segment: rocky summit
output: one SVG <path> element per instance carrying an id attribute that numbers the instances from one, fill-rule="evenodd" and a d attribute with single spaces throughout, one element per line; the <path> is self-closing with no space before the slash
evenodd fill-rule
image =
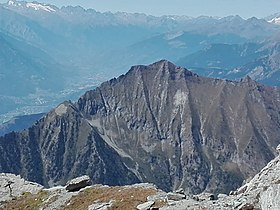
<path id="1" fill-rule="evenodd" d="M 280 92 L 278 88 L 264 86 L 247 77 L 238 82 L 201 77 L 185 69 L 175 65 L 165 60 L 146 66 L 133 66 L 128 73 L 104 83 L 94 90 L 86 92 L 76 103 L 64 102 L 50 112 L 28 129 L 18 133 L 13 132 L 0 138 L 0 172 L 19 174 L 26 179 L 36 182 L 48 187 L 66 184 L 70 179 L 83 175 L 89 176 L 93 184 L 122 185 L 144 182 L 153 183 L 161 189 L 167 191 L 174 191 L 181 188 L 188 194 L 198 194 L 202 192 L 221 193 L 228 193 L 242 184 L 243 180 L 252 177 L 276 156 L 276 147 L 280 142 L 279 136 L 280 130 Z"/>

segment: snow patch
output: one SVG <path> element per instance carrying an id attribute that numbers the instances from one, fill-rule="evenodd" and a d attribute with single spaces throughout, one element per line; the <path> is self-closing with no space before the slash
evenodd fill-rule
<path id="1" fill-rule="evenodd" d="M 10 6 L 15 4 L 15 2 L 10 0 L 9 2 L 8 0 L 8 5 L 10 5 Z"/>
<path id="2" fill-rule="evenodd" d="M 241 73 L 241 70 L 237 68 L 233 69 L 233 70 L 228 72 L 226 75 L 235 74 L 239 73 L 240 71 Z"/>
<path id="3" fill-rule="evenodd" d="M 10 6 L 21 6 L 21 3 L 11 0 L 9 0 L 7 4 Z"/>
<path id="4" fill-rule="evenodd" d="M 183 92 L 183 91 L 179 89 L 174 96 L 174 103 L 175 107 L 182 105 L 184 105 L 186 103 L 187 99 L 187 94 Z"/>
<path id="5" fill-rule="evenodd" d="M 176 32 L 172 32 L 165 34 L 164 39 L 170 41 L 168 40 L 172 40 L 178 37 L 179 37 L 185 33 L 182 31 L 178 31 Z"/>
<path id="6" fill-rule="evenodd" d="M 26 6 L 28 8 L 33 8 L 35 10 L 43 10 L 47 12 L 55 12 L 55 10 L 51 7 L 47 5 L 38 4 L 34 3 L 27 3 Z"/>
<path id="7" fill-rule="evenodd" d="M 267 22 L 275 24 L 280 24 L 280 17 L 276 17 L 272 19 Z"/>
<path id="8" fill-rule="evenodd" d="M 55 110 L 55 112 L 58 116 L 62 116 L 62 115 L 67 113 L 67 106 L 63 104 L 59 105 Z"/>

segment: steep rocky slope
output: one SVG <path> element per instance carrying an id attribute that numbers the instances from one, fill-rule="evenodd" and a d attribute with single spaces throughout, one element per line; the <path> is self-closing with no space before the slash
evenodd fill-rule
<path id="1" fill-rule="evenodd" d="M 113 185 L 124 184 L 139 181 L 134 174 L 133 174 L 125 167 L 117 153 L 103 140 L 95 129 L 83 118 L 79 112 L 71 103 L 65 102 L 49 113 L 41 120 L 31 128 L 20 133 L 11 133 L 5 136 L 1 140 L 1 156 L 0 160 L 1 164 L 0 169 L 5 172 L 12 172 L 21 175 L 29 180 L 35 181 L 46 186 L 52 186 L 56 184 L 65 184 L 70 178 L 86 173 L 97 183 L 104 183 Z"/>
<path id="2" fill-rule="evenodd" d="M 145 184 L 147 183 L 119 187 L 115 186 L 111 187 L 107 186 L 99 185 L 88 186 L 89 177 L 85 176 L 72 180 L 65 186 L 61 186 L 45 189 L 40 185 L 28 182 L 19 177 L 12 174 L 0 174 L 0 209 L 58 209 L 87 209 L 91 210 L 98 209 L 132 209 L 147 210 L 151 209 L 172 210 L 199 210 L 203 209 L 216 210 L 228 210 L 232 209 L 245 210 L 258 210 L 263 209 L 278 210 L 280 205 L 279 200 L 279 186 L 280 180 L 279 176 L 280 164 L 280 155 L 270 162 L 250 181 L 229 195 L 220 194 L 216 197 L 208 193 L 204 193 L 197 195 L 185 195 L 182 189 L 172 192 L 166 192 L 162 191 L 152 184 Z M 11 184 L 9 189 L 7 183 Z M 72 191 L 69 190 L 71 186 Z"/>
<path id="3" fill-rule="evenodd" d="M 78 107 L 90 121 L 93 126 L 99 128 L 115 145 L 133 158 L 142 168 L 137 168 L 140 174 L 156 173 L 147 177 L 165 189 L 183 187 L 191 189 L 195 192 L 199 192 L 205 189 L 229 190 L 228 183 L 235 183 L 237 187 L 244 178 L 251 176 L 258 171 L 270 160 L 274 157 L 274 148 L 278 144 L 279 120 L 279 90 L 262 86 L 247 78 L 240 82 L 234 82 L 200 77 L 182 68 L 177 67 L 166 61 L 162 61 L 149 66 L 135 66 L 126 75 L 102 84 L 101 87 L 87 93 L 78 101 Z"/>
<path id="4" fill-rule="evenodd" d="M 185 189 L 187 193 L 199 193 L 205 190 L 213 192 L 227 192 L 241 185 L 243 180 L 254 175 L 271 160 L 275 157 L 276 152 L 275 148 L 280 142 L 278 137 L 280 130 L 279 120 L 280 116 L 280 94 L 279 89 L 264 86 L 256 83 L 248 77 L 239 82 L 235 82 L 201 77 L 183 68 L 178 67 L 167 61 L 163 60 L 148 66 L 134 66 L 127 74 L 104 83 L 99 87 L 83 95 L 75 105 L 70 102 L 64 102 L 29 129 L 19 133 L 12 133 L 0 138 L 0 171 L 20 174 L 25 178 L 49 186 L 61 184 L 74 177 L 85 174 L 89 175 L 94 183 L 101 183 L 113 185 L 120 184 L 129 184 L 137 182 L 150 182 L 167 191 L 174 190 L 181 187 Z"/>

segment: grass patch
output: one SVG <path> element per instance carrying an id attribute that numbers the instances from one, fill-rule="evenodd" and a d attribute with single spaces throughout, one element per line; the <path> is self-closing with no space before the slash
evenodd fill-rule
<path id="1" fill-rule="evenodd" d="M 48 192 L 43 190 L 36 194 L 32 194 L 28 192 L 24 192 L 22 195 L 22 196 L 16 198 L 4 204 L 0 209 L 3 210 L 12 210 L 10 209 L 17 210 L 38 210 L 42 204 L 44 200 L 48 197 Z"/>
<path id="2" fill-rule="evenodd" d="M 147 201 L 146 198 L 150 195 L 154 195 L 157 191 L 152 188 L 132 187 L 126 188 L 128 187 L 93 187 L 87 189 L 71 199 L 71 201 L 68 205 L 64 207 L 64 210 L 84 210 L 89 208 L 87 207 L 94 203 L 105 203 L 113 201 L 113 204 L 110 210 L 114 210 L 118 209 L 125 210 L 129 210 L 136 209 L 136 206 Z M 159 207 L 163 205 L 159 200 L 155 205 L 159 205 Z"/>

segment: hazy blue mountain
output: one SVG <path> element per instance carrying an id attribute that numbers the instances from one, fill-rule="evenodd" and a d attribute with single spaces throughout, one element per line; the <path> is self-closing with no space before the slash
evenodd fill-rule
<path id="1" fill-rule="evenodd" d="M 16 132 L 20 131 L 27 128 L 31 127 L 33 123 L 34 123 L 41 118 L 44 114 L 45 113 L 38 113 L 40 114 L 26 115 L 22 116 L 18 116 L 13 118 L 9 121 L 0 125 L 0 136 L 2 136 L 13 131 Z"/>
<path id="2" fill-rule="evenodd" d="M 210 47 L 179 59 L 176 64 L 189 68 L 201 75 L 234 80 L 239 80 L 248 75 L 253 79 L 268 85 L 280 86 L 280 65 L 279 61 L 280 55 L 280 46 L 279 42 L 274 42 L 270 40 L 262 43 L 254 43 L 236 44 L 232 45 L 228 44 L 212 44 Z"/>
<path id="3" fill-rule="evenodd" d="M 7 112 L 13 111 L 21 113 L 20 109 L 24 107 L 28 114 L 33 112 L 31 106 L 45 109 L 46 106 L 53 106 L 53 104 L 58 102 L 56 99 L 55 93 L 63 90 L 66 84 L 65 69 L 54 61 L 44 52 L 42 50 L 31 45 L 26 42 L 18 40 L 13 37 L 0 32 L 0 64 L 1 68 L 0 73 L 0 102 L 1 106 L 0 111 L 0 122 L 7 114 Z"/>
<path id="4" fill-rule="evenodd" d="M 270 23 L 276 24 L 279 25 L 280 23 L 280 13 L 275 13 L 275 14 L 265 17 L 264 19 Z"/>
<path id="5" fill-rule="evenodd" d="M 243 44 L 247 42 L 258 42 L 276 34 L 280 31 L 280 26 L 268 22 L 264 20 L 253 18 L 245 20 L 238 16 L 231 16 L 222 18 L 201 16 L 196 18 L 185 16 L 168 16 L 156 17 L 143 14 L 132 14 L 120 12 L 116 13 L 105 12 L 101 13 L 91 9 L 70 6 L 59 8 L 55 6 L 36 2 L 30 3 L 22 1 L 9 0 L 6 4 L 0 4 L 0 37 L 1 41 L 0 58 L 0 78 L 1 82 L 0 97 L 0 122 L 14 116 L 39 112 L 44 112 L 59 101 L 66 99 L 76 99 L 81 92 L 90 88 L 109 78 L 119 75 L 131 65 L 143 63 L 150 63 L 163 58 L 176 61 L 180 58 L 208 48 L 213 44 Z"/>
<path id="6" fill-rule="evenodd" d="M 198 51 L 202 50 L 206 48 L 213 43 L 243 43 L 249 40 L 245 38 L 234 34 L 218 34 L 210 35 L 191 32 L 175 32 L 171 33 L 167 33 L 158 35 L 128 47 L 124 53 L 120 54 L 127 57 L 123 60 L 134 59 L 136 63 L 140 62 L 147 63 L 160 59 L 166 58 L 170 60 L 175 61 L 179 58 L 187 54 L 191 54 Z"/>

